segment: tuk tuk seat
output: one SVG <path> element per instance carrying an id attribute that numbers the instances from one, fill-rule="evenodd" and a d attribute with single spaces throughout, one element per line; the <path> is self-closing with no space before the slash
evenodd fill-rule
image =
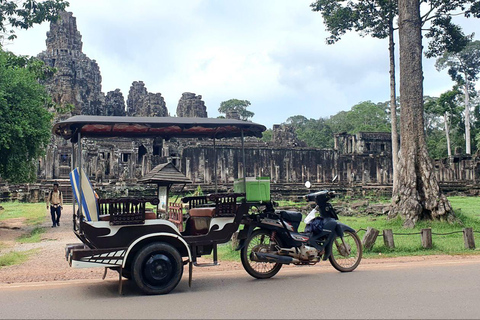
<path id="1" fill-rule="evenodd" d="M 109 221 L 111 225 L 139 224 L 143 224 L 146 219 L 157 219 L 156 214 L 151 210 L 145 208 L 145 204 L 149 202 L 155 205 L 159 203 L 158 198 L 146 199 L 133 199 L 129 198 L 107 199 L 99 199 L 83 169 L 80 171 L 82 175 L 82 186 L 81 190 L 82 198 L 82 211 L 83 215 L 87 221 Z M 80 190 L 79 186 L 80 182 L 78 168 L 75 168 L 70 174 L 70 178 L 73 191 L 78 204 L 80 199 Z"/>

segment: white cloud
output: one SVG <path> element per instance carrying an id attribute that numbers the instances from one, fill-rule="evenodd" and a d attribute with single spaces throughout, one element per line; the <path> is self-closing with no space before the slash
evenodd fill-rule
<path id="1" fill-rule="evenodd" d="M 70 9 L 77 18 L 78 28 L 83 37 L 83 51 L 101 67 L 104 92 L 120 88 L 126 98 L 132 81 L 143 80 L 149 92 L 160 92 L 165 97 L 170 114 L 175 114 L 177 103 L 182 93 L 187 91 L 202 95 L 208 109 L 209 116 L 217 116 L 220 102 L 233 98 L 250 100 L 252 104 L 250 108 L 256 115 L 253 120 L 268 126 L 285 121 L 291 115 L 302 114 L 310 118 L 328 117 L 342 110 L 347 110 L 360 101 L 371 100 L 376 102 L 389 100 L 388 48 L 385 40 L 362 38 L 353 33 L 345 35 L 340 42 L 329 46 L 325 44 L 326 33 L 319 13 L 312 12 L 309 6 L 312 0 L 244 0 L 235 2 L 220 0 L 135 0 L 70 0 Z M 34 55 L 45 49 L 45 36 L 49 24 L 43 24 L 25 32 L 21 31 L 15 43 L 7 47 L 16 53 Z M 452 86 L 448 74 L 435 71 L 432 61 L 425 61 L 425 94 L 437 95 Z M 467 33 L 478 27 L 470 21 L 465 22 Z"/>

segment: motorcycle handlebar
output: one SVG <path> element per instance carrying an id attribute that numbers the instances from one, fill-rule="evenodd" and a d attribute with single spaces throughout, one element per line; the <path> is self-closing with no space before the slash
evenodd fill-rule
<path id="1" fill-rule="evenodd" d="M 316 201 L 316 202 L 322 198 L 327 201 L 335 197 L 337 195 L 336 194 L 334 191 L 324 190 L 317 192 L 308 194 L 303 196 L 299 196 L 298 198 L 300 199 L 304 199 L 308 201 Z"/>

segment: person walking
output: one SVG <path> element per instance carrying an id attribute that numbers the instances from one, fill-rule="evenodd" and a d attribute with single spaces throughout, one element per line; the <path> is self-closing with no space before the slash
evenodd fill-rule
<path id="1" fill-rule="evenodd" d="M 63 209 L 63 195 L 61 191 L 60 191 L 58 187 L 59 187 L 58 183 L 54 183 L 53 188 L 49 193 L 47 200 L 47 210 L 50 206 L 50 210 L 52 222 L 52 228 L 58 226 L 60 226 L 59 222 L 61 214 L 61 210 Z"/>

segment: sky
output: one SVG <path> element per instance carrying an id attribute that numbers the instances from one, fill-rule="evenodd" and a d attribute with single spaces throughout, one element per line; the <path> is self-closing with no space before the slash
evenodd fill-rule
<path id="1" fill-rule="evenodd" d="M 389 64 L 387 40 L 364 38 L 353 32 L 345 35 L 340 42 L 328 46 L 325 41 L 328 36 L 320 13 L 311 11 L 309 5 L 313 0 L 139 0 L 70 0 L 70 10 L 77 19 L 77 26 L 82 36 L 84 53 L 99 64 L 102 77 L 102 92 L 107 92 L 120 88 L 126 100 L 132 81 L 143 81 L 149 92 L 160 93 L 165 99 L 170 115 L 175 115 L 178 102 L 183 92 L 192 92 L 203 97 L 209 117 L 217 117 L 220 103 L 233 98 L 251 101 L 249 110 L 255 113 L 252 121 L 271 127 L 286 121 L 289 116 L 300 115 L 316 119 L 329 117 L 341 111 L 347 111 L 362 101 L 383 102 L 389 100 Z M 44 23 L 26 31 L 19 31 L 16 41 L 3 47 L 17 54 L 34 56 L 46 49 L 45 40 L 50 24 Z M 439 72 L 434 68 L 435 59 L 424 59 L 424 94 L 431 96 L 438 96 L 451 88 L 453 84 L 446 71 Z M 480 21 L 473 19 L 461 19 L 460 23 L 466 33 L 473 33 L 480 25 Z"/>

